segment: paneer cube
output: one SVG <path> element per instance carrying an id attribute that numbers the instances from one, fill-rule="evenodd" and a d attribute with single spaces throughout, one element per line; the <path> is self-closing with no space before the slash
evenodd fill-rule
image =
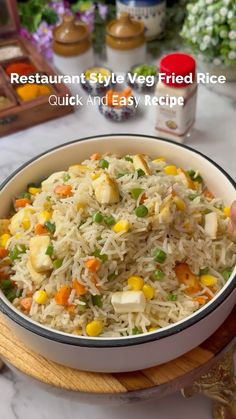
<path id="1" fill-rule="evenodd" d="M 49 270 L 53 268 L 52 260 L 51 259 L 46 253 L 47 248 L 50 243 L 50 237 L 45 235 L 40 235 L 33 237 L 30 240 L 29 247 L 29 251 L 30 261 L 35 271 L 41 273 L 39 272 L 44 272 Z"/>
<path id="2" fill-rule="evenodd" d="M 138 154 L 134 156 L 133 157 L 133 162 L 135 170 L 142 169 L 146 175 L 150 175 L 151 173 L 151 171 L 143 155 L 142 154 Z"/>
<path id="3" fill-rule="evenodd" d="M 211 237 L 213 239 L 215 239 L 217 235 L 218 225 L 217 214 L 214 212 L 212 212 L 205 215 L 205 224 L 204 229 L 207 235 Z"/>
<path id="4" fill-rule="evenodd" d="M 24 223 L 27 223 L 28 219 L 28 216 L 33 213 L 34 213 L 34 210 L 30 208 L 23 208 L 20 210 L 15 214 L 13 216 L 10 221 L 9 229 L 11 234 L 14 235 L 22 229 L 22 226 L 25 230 L 26 229 L 29 227 L 29 223 L 28 222 L 28 226 Z"/>
<path id="5" fill-rule="evenodd" d="M 34 269 L 30 260 L 28 260 L 27 264 L 27 268 L 30 274 L 32 282 L 35 284 L 39 284 L 46 278 L 45 274 L 40 273 L 38 272 Z"/>
<path id="6" fill-rule="evenodd" d="M 119 202 L 120 198 L 119 188 L 115 179 L 112 179 L 108 174 L 104 173 L 92 182 L 93 187 L 97 201 L 101 204 L 110 204 Z"/>
<path id="7" fill-rule="evenodd" d="M 145 308 L 146 300 L 143 292 L 141 291 L 125 291 L 121 292 L 117 292 L 113 293 L 111 298 L 111 302 L 116 313 L 132 313 L 144 312 Z"/>

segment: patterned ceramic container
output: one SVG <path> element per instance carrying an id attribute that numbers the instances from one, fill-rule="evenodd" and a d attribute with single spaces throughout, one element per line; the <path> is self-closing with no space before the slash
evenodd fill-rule
<path id="1" fill-rule="evenodd" d="M 92 82 L 88 77 L 87 79 L 86 74 L 87 72 L 91 72 L 98 73 L 102 71 L 107 73 L 107 76 L 111 75 L 112 71 L 112 70 L 109 69 L 104 67 L 92 67 L 84 71 L 85 76 L 85 83 L 81 84 L 82 88 L 89 94 L 92 96 L 104 96 L 108 90 L 114 87 L 115 83 L 111 82 L 106 86 L 103 82 Z"/>
<path id="2" fill-rule="evenodd" d="M 139 20 L 144 22 L 145 28 L 145 35 L 148 40 L 154 39 L 160 36 L 163 32 L 165 27 L 166 5 L 166 0 L 117 0 L 116 2 L 117 16 L 119 17 L 122 12 L 126 12 L 130 14 L 134 19 Z"/>
<path id="3" fill-rule="evenodd" d="M 136 109 L 134 105 L 125 106 L 118 108 L 112 107 L 102 103 L 100 103 L 99 106 L 99 110 L 106 118 L 115 122 L 121 122 L 126 120 L 133 116 L 136 112 Z"/>

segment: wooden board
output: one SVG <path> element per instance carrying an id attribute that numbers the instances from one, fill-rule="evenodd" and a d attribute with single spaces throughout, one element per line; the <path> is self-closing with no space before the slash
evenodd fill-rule
<path id="1" fill-rule="evenodd" d="M 3 315 L 0 316 L 0 356 L 15 367 L 24 373 L 42 382 L 64 389 L 88 393 L 125 395 L 134 392 L 157 388 L 162 395 L 175 390 L 184 386 L 191 380 L 199 377 L 201 373 L 207 369 L 218 355 L 232 342 L 236 334 L 236 307 L 222 326 L 208 339 L 203 344 L 175 360 L 162 365 L 140 371 L 128 373 L 104 374 L 98 373 L 84 372 L 59 365 L 42 357 L 25 347 L 23 343 L 18 340 L 6 324 Z"/>

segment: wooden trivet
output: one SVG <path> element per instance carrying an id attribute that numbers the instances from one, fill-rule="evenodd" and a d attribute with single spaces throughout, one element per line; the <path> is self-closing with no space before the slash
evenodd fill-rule
<path id="1" fill-rule="evenodd" d="M 85 393 L 117 396 L 122 399 L 133 400 L 140 398 L 145 398 L 145 394 L 157 398 L 181 390 L 184 397 L 190 397 L 194 394 L 199 393 L 203 394 L 214 400 L 213 407 L 213 415 L 215 419 L 225 419 L 236 418 L 236 381 L 234 376 L 233 359 L 233 354 L 236 347 L 236 307 L 221 327 L 209 338 L 198 347 L 178 358 L 165 364 L 136 372 L 110 374 L 85 372 L 65 367 L 48 360 L 33 352 L 17 339 L 6 323 L 2 314 L 0 318 L 0 357 L 22 372 L 42 382 L 67 390 Z"/>

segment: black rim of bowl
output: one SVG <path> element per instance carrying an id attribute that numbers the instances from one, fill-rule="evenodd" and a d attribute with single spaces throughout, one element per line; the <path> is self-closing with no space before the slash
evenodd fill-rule
<path id="1" fill-rule="evenodd" d="M 2 296 L 0 292 L 0 310 L 21 327 L 39 336 L 59 343 L 82 347 L 101 348 L 112 348 L 138 345 L 156 341 L 169 337 L 183 331 L 196 324 L 210 314 L 223 303 L 235 288 L 236 274 L 228 286 L 225 289 L 214 301 L 200 311 L 193 314 L 191 318 L 187 318 L 180 324 L 174 324 L 166 330 L 159 330 L 150 334 L 116 338 L 89 338 L 60 333 L 54 329 L 46 328 L 39 323 L 33 323 L 30 318 L 26 319 L 22 316 L 20 311 L 16 311 L 2 299 Z M 101 138 L 122 136 L 123 137 L 138 137 L 152 139 L 170 143 L 199 155 L 212 164 L 226 177 L 236 190 L 236 182 L 226 173 L 224 169 L 204 154 L 184 144 L 179 144 L 171 140 L 161 138 L 147 135 L 135 134 L 117 134 L 100 135 L 83 138 L 68 142 L 52 148 L 42 153 L 31 159 L 14 171 L 0 186 L 0 192 L 7 185 L 10 180 L 16 176 L 19 172 L 30 164 L 49 153 L 79 142 Z"/>

